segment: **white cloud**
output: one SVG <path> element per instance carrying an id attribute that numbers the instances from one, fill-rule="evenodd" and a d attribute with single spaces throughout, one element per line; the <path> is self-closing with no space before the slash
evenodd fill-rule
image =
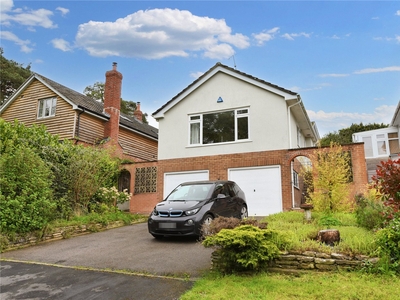
<path id="1" fill-rule="evenodd" d="M 279 27 L 275 27 L 269 30 L 264 30 L 261 32 L 257 34 L 252 34 L 252 35 L 255 39 L 257 42 L 257 44 L 261 46 L 262 45 L 266 42 L 270 41 L 270 40 L 274 39 L 276 34 L 279 33 Z"/>
<path id="2" fill-rule="evenodd" d="M 283 34 L 282 37 L 289 40 L 293 40 L 298 37 L 304 37 L 309 38 L 311 37 L 311 33 L 308 33 L 303 32 L 299 33 L 290 33 L 292 34 L 287 33 Z"/>
<path id="3" fill-rule="evenodd" d="M 11 10 L 13 6 L 13 1 L 11 0 L 0 0 L 0 12 L 3 13 L 7 12 Z"/>
<path id="4" fill-rule="evenodd" d="M 88 51 L 90 55 L 102 57 L 109 56 L 139 57 L 149 59 L 159 59 L 170 56 L 178 56 L 185 57 L 198 52 L 202 53 L 205 57 L 221 59 L 228 58 L 234 54 L 233 46 L 241 49 L 249 47 L 248 37 L 241 34 L 232 34 L 232 30 L 223 19 L 195 16 L 189 10 L 167 9 L 140 10 L 123 18 L 119 18 L 114 22 L 97 22 L 91 21 L 80 25 L 76 37 L 76 45 Z"/>
<path id="5" fill-rule="evenodd" d="M 395 15 L 400 16 L 400 10 L 397 10 L 395 14 Z"/>
<path id="6" fill-rule="evenodd" d="M 396 37 L 375 37 L 372 39 L 379 41 L 386 41 L 390 42 L 394 41 L 398 43 L 400 43 L 400 36 L 398 35 L 394 36 Z"/>
<path id="7" fill-rule="evenodd" d="M 56 10 L 60 11 L 62 15 L 63 16 L 64 16 L 69 13 L 69 9 L 61 7 L 57 7 Z"/>
<path id="8" fill-rule="evenodd" d="M 374 73 L 385 72 L 396 71 L 400 71 L 400 66 L 390 66 L 392 67 L 374 68 L 368 68 L 360 70 L 354 72 L 354 74 L 365 74 Z"/>
<path id="9" fill-rule="evenodd" d="M 22 40 L 19 38 L 13 33 L 9 31 L 0 31 L 0 39 L 3 40 L 8 40 L 13 42 L 19 46 L 22 52 L 27 53 L 31 52 L 34 49 L 28 46 L 32 43 L 28 40 Z"/>
<path id="10" fill-rule="evenodd" d="M 346 74 L 342 73 L 344 74 L 336 73 L 332 73 L 330 74 L 321 74 L 317 76 L 322 77 L 346 77 L 350 75 L 348 74 Z"/>
<path id="11" fill-rule="evenodd" d="M 27 8 L 19 8 L 13 9 L 14 5 L 13 0 L 0 0 L 1 8 L 1 13 L 0 17 L 1 21 L 1 24 L 9 26 L 12 22 L 20 24 L 26 26 L 37 26 L 47 28 L 56 28 L 57 26 L 50 18 L 53 14 L 53 12 L 46 9 L 30 10 Z"/>
<path id="12" fill-rule="evenodd" d="M 313 87 L 308 88 L 304 88 L 296 86 L 292 86 L 292 87 L 288 89 L 290 90 L 298 93 L 303 92 L 319 90 L 323 89 L 323 88 L 331 86 L 331 84 L 329 83 L 321 83 Z"/>
<path id="13" fill-rule="evenodd" d="M 64 40 L 65 39 L 53 39 L 51 42 L 54 48 L 61 50 L 65 52 L 70 51 L 72 51 L 72 47 L 70 46 L 69 42 Z"/>
<path id="14" fill-rule="evenodd" d="M 208 48 L 204 53 L 204 56 L 211 59 L 227 58 L 231 57 L 235 53 L 233 49 L 230 45 L 226 44 L 217 44 L 209 47 Z"/>
<path id="15" fill-rule="evenodd" d="M 204 74 L 204 72 L 197 71 L 199 72 L 194 72 L 190 73 L 190 77 L 197 79 L 198 78 Z"/>
<path id="16" fill-rule="evenodd" d="M 321 137 L 327 133 L 336 131 L 350 126 L 354 123 L 361 123 L 365 124 L 374 123 L 379 123 L 390 124 L 396 107 L 394 106 L 383 105 L 374 109 L 373 113 L 365 113 L 339 112 L 330 112 L 306 110 L 311 121 L 315 121 L 319 130 Z"/>

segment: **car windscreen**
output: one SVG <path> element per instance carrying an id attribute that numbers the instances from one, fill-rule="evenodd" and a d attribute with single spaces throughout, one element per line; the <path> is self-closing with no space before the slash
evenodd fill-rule
<path id="1" fill-rule="evenodd" d="M 213 188 L 213 184 L 195 184 L 191 185 L 181 185 L 176 188 L 167 198 L 166 200 L 171 201 L 201 201 L 206 199 L 209 194 L 210 190 Z"/>

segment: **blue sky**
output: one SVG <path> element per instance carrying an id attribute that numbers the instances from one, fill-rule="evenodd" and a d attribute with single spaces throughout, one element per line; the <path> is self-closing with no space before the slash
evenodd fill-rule
<path id="1" fill-rule="evenodd" d="M 5 57 L 26 65 L 31 64 L 32 70 L 80 92 L 87 86 L 105 80 L 105 72 L 111 69 L 113 61 L 118 63 L 118 70 L 123 74 L 122 99 L 141 102 L 141 109 L 150 115 L 217 62 L 221 63 L 300 94 L 311 120 L 316 122 L 321 135 L 347 127 L 354 123 L 390 123 L 400 98 L 400 1 L 23 1 L 1 0 L 1 44 Z M 157 126 L 156 122 L 149 117 L 150 124 Z"/>

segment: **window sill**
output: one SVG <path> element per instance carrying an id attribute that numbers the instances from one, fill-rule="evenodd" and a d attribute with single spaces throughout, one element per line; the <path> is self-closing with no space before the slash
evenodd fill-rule
<path id="1" fill-rule="evenodd" d="M 251 140 L 243 140 L 239 141 L 227 142 L 221 143 L 205 144 L 187 145 L 186 148 L 192 148 L 205 147 L 216 146 L 231 145 L 236 144 L 249 143 L 253 141 Z"/>
<path id="2" fill-rule="evenodd" d="M 54 118 L 56 117 L 56 115 L 52 115 L 52 116 L 41 117 L 37 117 L 37 120 L 42 120 Z"/>

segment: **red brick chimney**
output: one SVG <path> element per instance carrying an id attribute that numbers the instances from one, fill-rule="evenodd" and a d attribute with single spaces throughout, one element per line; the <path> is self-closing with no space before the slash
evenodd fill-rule
<path id="1" fill-rule="evenodd" d="M 142 122 L 143 116 L 143 114 L 141 110 L 140 109 L 140 102 L 137 102 L 136 104 L 136 108 L 134 112 L 134 117 L 140 121 Z"/>
<path id="2" fill-rule="evenodd" d="M 116 142 L 118 141 L 119 129 L 119 124 L 121 100 L 121 91 L 122 79 L 123 77 L 121 73 L 117 71 L 117 64 L 115 61 L 113 64 L 113 68 L 111 71 L 107 71 L 105 75 L 106 77 L 104 96 L 104 111 L 110 115 L 110 119 L 106 124 L 104 130 L 104 136 L 109 137 Z"/>

